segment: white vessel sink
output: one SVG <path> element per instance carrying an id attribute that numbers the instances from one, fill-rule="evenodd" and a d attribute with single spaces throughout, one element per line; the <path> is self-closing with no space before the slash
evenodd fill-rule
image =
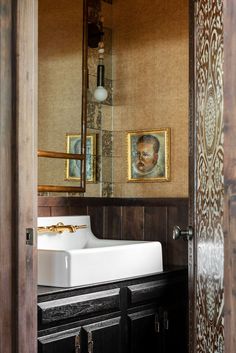
<path id="1" fill-rule="evenodd" d="M 90 216 L 71 216 L 67 217 L 38 217 L 38 227 L 55 225 L 62 222 L 65 225 L 85 225 L 86 228 L 77 230 L 74 234 L 68 231 L 61 233 L 51 233 L 47 232 L 38 234 L 38 284 L 47 286 L 66 287 L 85 285 L 129 278 L 135 276 L 148 275 L 163 271 L 162 252 L 162 245 L 158 242 L 131 241 L 119 240 L 107 240 L 99 239 L 93 235 L 90 226 Z"/>

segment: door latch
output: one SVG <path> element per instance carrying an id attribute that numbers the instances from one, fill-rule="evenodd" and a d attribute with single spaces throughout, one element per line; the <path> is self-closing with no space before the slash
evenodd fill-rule
<path id="1" fill-rule="evenodd" d="M 33 246 L 34 244 L 34 229 L 32 228 L 26 228 L 26 245 Z"/>

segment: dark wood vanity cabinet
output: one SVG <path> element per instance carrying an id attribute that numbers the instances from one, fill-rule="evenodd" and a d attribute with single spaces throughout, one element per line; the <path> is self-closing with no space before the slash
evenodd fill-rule
<path id="1" fill-rule="evenodd" d="M 81 288 L 70 288 L 66 289 L 39 287 L 40 293 L 38 303 L 38 325 L 39 329 L 38 340 L 38 353 L 150 353 L 170 353 L 174 352 L 187 353 L 187 269 L 176 269 L 171 271 L 165 271 L 157 275 L 133 279 L 101 285 Z"/>
<path id="2" fill-rule="evenodd" d="M 38 338 L 38 352 L 43 353 L 63 353 L 65 352 L 72 353 L 76 352 L 76 347 L 80 347 L 80 342 L 81 326 L 80 328 L 79 326 L 69 330 L 61 331 L 43 336 L 43 337 Z"/>
<path id="3" fill-rule="evenodd" d="M 168 353 L 178 352 L 187 353 L 187 338 L 188 334 L 187 317 L 187 281 L 186 277 L 177 275 L 171 278 L 166 277 L 162 278 L 158 277 L 153 281 L 146 281 L 142 283 L 128 286 L 128 333 L 129 349 L 127 353 L 155 352 Z"/>
<path id="4" fill-rule="evenodd" d="M 161 336 L 159 317 L 158 309 L 147 309 L 149 310 L 144 310 L 128 315 L 128 328 L 129 333 L 128 337 L 129 339 L 128 352 L 132 353 L 151 352 L 161 352 L 162 345 L 161 344 Z"/>
<path id="5" fill-rule="evenodd" d="M 38 351 L 41 353 L 77 353 L 86 352 L 91 353 L 102 352 L 106 353 L 110 352 L 119 353 L 121 352 L 121 345 L 120 334 L 121 330 L 120 325 L 120 318 L 113 319 L 101 321 L 88 325 L 81 326 L 77 326 L 72 329 L 67 330 L 63 330 L 58 332 L 43 336 L 38 338 Z"/>

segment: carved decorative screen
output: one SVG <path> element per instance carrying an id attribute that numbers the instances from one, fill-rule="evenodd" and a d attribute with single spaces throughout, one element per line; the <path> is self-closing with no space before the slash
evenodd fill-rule
<path id="1" fill-rule="evenodd" d="M 224 351 L 223 305 L 224 301 L 223 283 L 224 261 L 223 220 L 223 199 L 224 195 L 223 164 L 223 59 L 223 7 L 222 0 L 197 0 L 195 14 L 195 24 L 196 96 L 196 179 L 196 248 L 197 252 L 196 289 L 196 327 L 197 331 L 196 344 L 196 353 L 219 353 Z"/>

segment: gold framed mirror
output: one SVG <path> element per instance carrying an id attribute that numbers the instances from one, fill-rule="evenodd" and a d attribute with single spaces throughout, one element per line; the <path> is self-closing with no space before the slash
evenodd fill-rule
<path id="1" fill-rule="evenodd" d="M 67 0 L 39 0 L 39 42 L 38 46 L 39 88 L 39 100 L 38 111 L 39 119 L 38 128 L 39 132 L 38 139 L 38 150 L 39 170 L 38 177 L 39 181 L 38 192 L 84 192 L 86 185 L 86 140 L 87 118 L 87 94 L 88 80 L 87 57 L 87 0 L 71 0 L 69 4 Z M 79 177 L 72 181 L 65 177 L 65 167 L 68 161 L 75 161 L 79 166 Z M 79 148 L 68 150 L 65 143 L 67 134 L 75 134 L 80 135 L 80 143 Z"/>

